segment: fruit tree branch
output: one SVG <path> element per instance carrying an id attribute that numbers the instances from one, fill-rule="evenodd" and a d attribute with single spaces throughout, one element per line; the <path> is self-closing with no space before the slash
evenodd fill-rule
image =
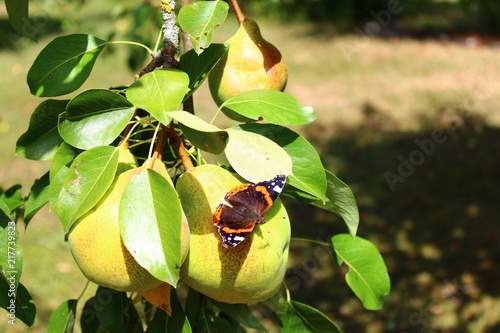
<path id="1" fill-rule="evenodd" d="M 162 0 L 161 4 L 161 8 L 164 24 L 163 23 L 164 44 L 161 51 L 163 60 L 163 67 L 168 68 L 177 67 L 178 65 L 175 59 L 175 55 L 179 48 L 179 28 L 176 24 L 176 16 L 174 11 L 175 5 L 175 0 Z"/>

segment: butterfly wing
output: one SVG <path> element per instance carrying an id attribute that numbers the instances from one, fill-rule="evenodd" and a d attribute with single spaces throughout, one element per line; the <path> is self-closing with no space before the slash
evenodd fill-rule
<path id="1" fill-rule="evenodd" d="M 262 192 L 264 192 L 269 195 L 269 199 L 273 202 L 277 200 L 281 192 L 285 186 L 286 180 L 286 176 L 284 175 L 278 175 L 272 179 L 268 180 L 255 184 L 255 187 Z M 262 189 L 265 188 L 265 190 Z"/>

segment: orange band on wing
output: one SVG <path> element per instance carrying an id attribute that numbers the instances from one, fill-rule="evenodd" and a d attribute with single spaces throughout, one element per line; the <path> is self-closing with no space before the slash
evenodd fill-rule
<path id="1" fill-rule="evenodd" d="M 220 223 L 220 216 L 221 218 L 223 204 L 219 204 L 219 205 L 216 209 L 213 215 L 213 222 L 216 226 L 217 225 Z"/>
<path id="2" fill-rule="evenodd" d="M 236 187 L 232 189 L 228 192 L 227 191 L 226 197 L 230 197 L 238 193 L 239 192 L 243 191 L 249 188 L 250 186 L 250 184 L 245 184 L 237 186 Z"/>
<path id="3" fill-rule="evenodd" d="M 259 185 L 261 186 L 256 186 L 255 189 L 256 191 L 262 193 L 264 196 L 265 201 L 266 199 L 266 204 L 270 207 L 273 203 L 273 201 L 268 190 L 265 186 Z"/>
<path id="4" fill-rule="evenodd" d="M 222 228 L 221 229 L 226 233 L 248 233 L 253 231 L 255 227 L 255 223 L 249 223 L 245 228 L 233 229 L 230 228 L 226 226 Z"/>

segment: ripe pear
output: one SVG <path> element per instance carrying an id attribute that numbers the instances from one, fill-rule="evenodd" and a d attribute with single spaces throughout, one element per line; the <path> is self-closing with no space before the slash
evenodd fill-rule
<path id="1" fill-rule="evenodd" d="M 190 252 L 181 268 L 180 275 L 182 280 L 192 288 L 216 300 L 227 303 L 252 303 L 266 300 L 277 293 L 282 283 L 286 270 L 290 238 L 290 224 L 286 210 L 278 199 L 271 208 L 264 216 L 266 223 L 257 225 L 251 235 L 240 244 L 235 247 L 228 249 L 222 246 L 222 241 L 212 221 L 212 215 L 216 207 L 221 203 L 225 203 L 224 197 L 227 192 L 236 186 L 243 184 L 241 180 L 227 170 L 214 165 L 197 166 L 193 171 L 185 172 L 177 181 L 176 187 L 189 223 L 191 234 Z"/>
<path id="2" fill-rule="evenodd" d="M 284 90 L 288 78 L 287 69 L 283 57 L 279 51 L 275 46 L 264 39 L 256 22 L 252 20 L 246 19 L 241 23 L 237 33 L 226 42 L 228 49 L 226 53 L 211 71 L 208 77 L 209 87 L 210 91 L 215 102 L 219 106 L 228 99 L 236 95 L 250 90 L 259 89 L 263 89 Z"/>
<path id="3" fill-rule="evenodd" d="M 75 223 L 69 233 L 68 238 L 69 247 L 74 258 L 84 275 L 94 283 L 120 291 L 133 291 L 138 292 L 148 290 L 159 286 L 162 282 L 154 277 L 145 269 L 139 265 L 125 246 L 120 235 L 119 220 L 119 211 L 120 201 L 124 191 L 131 178 L 142 170 L 138 168 L 123 168 L 127 164 L 120 163 L 118 170 L 119 174 L 98 204 Z M 189 227 L 184 217 L 181 240 L 183 244 L 183 257 L 187 255 L 189 240 Z M 158 162 L 156 169 L 161 169 Z M 166 168 L 164 173 L 158 170 L 165 177 Z M 120 151 L 120 161 L 122 156 Z"/>

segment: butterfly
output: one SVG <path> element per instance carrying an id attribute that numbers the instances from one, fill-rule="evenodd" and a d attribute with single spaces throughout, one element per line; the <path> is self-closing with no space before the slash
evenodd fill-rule
<path id="1" fill-rule="evenodd" d="M 236 246 L 245 240 L 252 232 L 257 224 L 262 224 L 266 222 L 263 216 L 273 204 L 283 190 L 286 180 L 286 175 L 278 175 L 272 179 L 253 184 L 246 184 L 240 185 L 227 192 L 224 198 L 229 205 L 222 203 L 218 205 L 213 215 L 213 223 L 218 228 L 218 232 L 222 239 L 222 243 L 225 248 L 231 248 Z"/>

